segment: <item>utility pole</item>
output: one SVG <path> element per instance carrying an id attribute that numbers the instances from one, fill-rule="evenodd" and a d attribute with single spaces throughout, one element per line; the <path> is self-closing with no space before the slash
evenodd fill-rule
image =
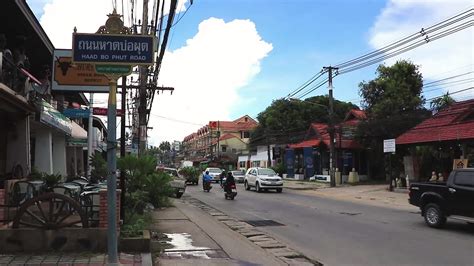
<path id="1" fill-rule="evenodd" d="M 139 146 L 138 153 L 140 156 L 143 155 L 146 149 L 147 135 L 147 72 L 148 68 L 144 66 L 140 66 L 139 69 L 139 109 L 138 107 L 139 126 L 138 130 L 139 136 Z M 143 11 L 141 31 L 142 35 L 148 35 L 148 0 L 143 0 Z"/>
<path id="2" fill-rule="evenodd" d="M 337 163 L 335 153 L 335 145 L 334 140 L 335 136 L 334 123 L 334 106 L 332 76 L 333 70 L 337 70 L 338 68 L 330 66 L 328 67 L 323 67 L 323 71 L 324 70 L 328 72 L 328 78 L 329 100 L 329 124 L 330 146 L 330 187 L 336 187 L 335 172 L 335 167 Z"/>
<path id="3" fill-rule="evenodd" d="M 120 157 L 123 158 L 125 157 L 126 149 L 125 145 L 126 145 L 125 133 L 126 123 L 126 76 L 122 76 L 121 102 L 121 107 L 123 114 L 121 118 L 121 128 L 120 151 Z M 125 187 L 125 173 L 122 171 L 120 171 L 120 187 L 121 191 L 120 204 L 120 215 L 121 220 L 124 220 L 125 215 L 124 204 L 125 192 L 126 194 Z"/>
<path id="4" fill-rule="evenodd" d="M 88 143 L 87 162 L 87 176 L 90 181 L 91 177 L 91 161 L 90 159 L 93 154 L 93 105 L 93 93 L 90 93 L 89 102 L 89 111 L 88 132 Z"/>

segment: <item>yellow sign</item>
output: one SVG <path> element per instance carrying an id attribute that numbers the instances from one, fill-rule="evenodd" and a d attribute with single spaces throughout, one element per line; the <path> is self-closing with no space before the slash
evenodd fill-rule
<path id="1" fill-rule="evenodd" d="M 93 92 L 109 92 L 109 81 L 107 77 L 101 74 L 97 74 L 93 64 L 85 63 L 72 63 L 72 57 L 71 50 L 55 50 L 54 54 L 53 69 L 53 79 L 52 90 L 70 91 Z"/>
<path id="2" fill-rule="evenodd" d="M 466 159 L 454 159 L 453 164 L 453 169 L 467 168 L 468 164 L 468 160 Z"/>

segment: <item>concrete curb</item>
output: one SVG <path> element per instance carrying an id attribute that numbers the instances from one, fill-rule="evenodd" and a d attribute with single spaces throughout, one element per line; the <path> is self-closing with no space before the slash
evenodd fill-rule
<path id="1" fill-rule="evenodd" d="M 181 198 L 182 201 L 200 209 L 212 216 L 218 221 L 224 224 L 232 230 L 237 232 L 252 242 L 266 251 L 271 255 L 279 259 L 289 265 L 313 265 L 322 266 L 323 264 L 317 261 L 313 260 L 294 250 L 270 236 L 260 231 L 250 224 L 229 216 L 219 210 L 214 208 L 199 200 L 186 195 Z"/>

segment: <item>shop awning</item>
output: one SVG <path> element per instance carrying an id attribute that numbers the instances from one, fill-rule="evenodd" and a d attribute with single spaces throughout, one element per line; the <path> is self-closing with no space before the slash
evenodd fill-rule
<path id="1" fill-rule="evenodd" d="M 72 122 L 72 127 L 71 138 L 78 139 L 87 139 L 87 131 L 83 128 L 73 121 Z"/>
<path id="2" fill-rule="evenodd" d="M 40 122 L 41 122 L 58 130 L 63 132 L 68 135 L 71 135 L 72 131 L 72 125 L 71 120 L 66 117 L 47 102 L 43 100 L 42 100 L 40 104 L 41 104 Z"/>

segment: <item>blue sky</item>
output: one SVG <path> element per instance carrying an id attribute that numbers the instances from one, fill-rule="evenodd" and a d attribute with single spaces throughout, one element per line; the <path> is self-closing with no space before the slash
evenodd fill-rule
<path id="1" fill-rule="evenodd" d="M 279 0 L 275 1 L 259 0 L 228 1 L 202 0 L 196 2 L 175 29 L 170 48 L 175 49 L 181 47 L 187 39 L 195 35 L 198 23 L 210 17 L 218 17 L 228 21 L 235 19 L 249 19 L 256 24 L 257 30 L 262 39 L 273 44 L 273 49 L 268 56 L 262 61 L 261 72 L 253 78 L 251 83 L 238 91 L 241 97 L 254 97 L 259 100 L 243 107 L 238 105 L 232 108 L 231 117 L 237 117 L 246 113 L 255 116 L 270 104 L 273 99 L 285 96 L 290 92 L 316 73 L 320 71 L 322 66 L 334 64 L 361 54 L 372 49 L 368 43 L 369 30 L 375 19 L 385 5 L 385 1 L 353 1 L 347 0 L 325 1 L 297 1 Z M 372 79 L 375 66 L 347 76 L 341 76 L 334 80 L 335 97 L 342 100 L 358 99 L 358 94 L 357 84 L 364 79 Z M 322 87 L 310 95 L 327 94 L 327 89 Z"/>
<path id="2" fill-rule="evenodd" d="M 277 99 L 285 96 L 321 70 L 323 66 L 334 65 L 377 49 L 474 6 L 471 0 L 257 0 L 194 0 L 191 8 L 189 0 L 179 0 L 178 18 L 189 8 L 185 15 L 172 31 L 160 74 L 160 85 L 176 87 L 173 96 L 166 94 L 156 97 L 150 121 L 152 127 L 151 138 L 155 143 L 165 140 L 180 140 L 211 120 L 232 120 L 246 114 L 254 117 Z M 76 26 L 80 32 L 93 32 L 106 21 L 105 14 L 110 13 L 113 0 L 27 0 L 51 39 L 56 48 L 70 48 L 72 29 Z M 421 66 L 420 70 L 427 82 L 469 71 L 473 72 L 473 33 L 472 28 L 433 42 L 384 62 L 389 65 L 400 59 L 408 59 Z M 335 77 L 334 82 L 335 99 L 349 101 L 359 104 L 358 83 L 375 78 L 376 65 Z M 468 86 L 432 88 L 425 94 L 426 98 L 437 96 L 448 90 L 452 92 Z M 323 86 L 306 97 L 327 94 L 327 86 Z M 474 98 L 473 90 L 455 96 L 461 99 Z M 127 26 L 129 15 L 129 1 L 123 1 Z M 99 105 L 106 102 L 107 95 L 98 95 Z M 118 11 L 122 10 L 121 1 L 117 1 Z"/>

